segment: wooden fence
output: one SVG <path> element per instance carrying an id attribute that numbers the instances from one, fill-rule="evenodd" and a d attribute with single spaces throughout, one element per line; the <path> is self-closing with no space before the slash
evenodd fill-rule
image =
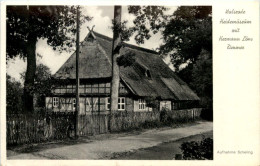
<path id="1" fill-rule="evenodd" d="M 72 132 L 74 127 L 74 119 L 75 117 L 73 113 L 53 113 L 49 114 L 42 115 L 38 114 L 31 115 L 15 114 L 7 115 L 7 143 L 8 145 L 28 143 L 33 143 L 42 142 L 50 140 L 58 140 L 66 138 L 72 136 Z"/>
<path id="2" fill-rule="evenodd" d="M 53 112 L 48 114 L 40 115 L 42 114 L 27 115 L 15 114 L 7 115 L 7 145 L 15 145 L 27 143 L 35 143 L 53 140 L 59 140 L 72 137 L 74 136 L 74 131 L 75 115 L 73 112 L 69 113 L 59 112 Z M 79 136 L 85 136 L 106 133 L 110 131 L 115 131 L 117 132 L 139 127 L 146 122 L 159 121 L 160 119 L 160 112 L 128 112 L 124 111 L 122 112 L 114 112 L 110 114 L 107 112 L 100 114 L 94 114 L 80 115 L 78 123 L 79 123 Z M 167 115 L 171 117 L 175 120 L 179 120 L 185 118 L 193 119 L 199 117 L 201 109 L 183 110 L 169 111 Z"/>
<path id="3" fill-rule="evenodd" d="M 105 114 L 94 114 L 80 115 L 79 118 L 79 135 L 81 136 L 94 135 L 98 134 L 107 133 L 108 131 L 109 114 L 103 113 Z"/>
<path id="4" fill-rule="evenodd" d="M 191 108 L 193 109 L 188 109 L 178 110 L 170 111 L 168 112 L 168 116 L 172 118 L 173 120 L 178 121 L 183 121 L 191 119 L 196 119 L 200 117 L 201 111 L 203 109 L 199 108 Z"/>

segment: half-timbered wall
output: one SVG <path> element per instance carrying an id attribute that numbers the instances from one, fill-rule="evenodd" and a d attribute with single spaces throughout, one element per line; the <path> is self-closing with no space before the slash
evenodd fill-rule
<path id="1" fill-rule="evenodd" d="M 80 97 L 80 114 L 86 114 L 96 112 L 100 112 L 109 111 L 109 97 Z M 75 111 L 76 103 L 76 99 L 72 97 L 63 97 L 59 96 L 61 97 L 46 97 L 46 109 L 51 111 L 58 112 L 70 112 Z M 131 98 L 129 97 L 119 97 L 123 103 L 121 102 L 121 111 L 125 111 L 125 110 L 129 111 L 133 111 L 133 103 Z"/>
<path id="2" fill-rule="evenodd" d="M 109 95 L 110 93 L 111 87 L 110 83 L 88 83 L 84 84 L 81 84 L 79 87 L 79 93 L 83 95 L 89 95 L 87 96 L 96 95 Z M 76 93 L 76 85 L 68 84 L 70 85 L 66 85 L 60 86 L 58 87 L 53 90 L 53 94 L 71 94 Z M 127 94 L 128 92 L 128 91 L 122 83 L 120 83 L 119 92 L 121 94 Z"/>
<path id="3" fill-rule="evenodd" d="M 109 105 L 109 101 L 111 86 L 110 82 L 96 82 L 94 83 L 89 83 L 81 84 L 79 88 L 80 98 L 80 114 L 84 114 L 88 113 L 110 111 Z M 76 85 L 69 84 L 67 85 L 60 86 L 53 90 L 52 96 L 46 98 L 46 106 L 47 110 L 52 110 L 55 112 L 68 112 L 75 111 L 76 103 L 75 94 L 76 96 Z M 152 111 L 152 108 L 147 107 L 145 100 L 141 99 L 134 100 L 129 94 L 129 92 L 122 83 L 120 83 L 119 92 L 119 105 L 118 107 L 119 111 Z M 120 103 L 122 101 L 125 103 Z"/>
<path id="4" fill-rule="evenodd" d="M 134 110 L 135 112 L 139 112 L 152 111 L 152 108 L 146 106 L 146 101 L 143 99 L 137 99 L 139 100 L 134 100 Z"/>

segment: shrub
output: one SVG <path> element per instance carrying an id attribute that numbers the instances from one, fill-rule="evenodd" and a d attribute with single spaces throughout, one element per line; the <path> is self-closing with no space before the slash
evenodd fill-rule
<path id="1" fill-rule="evenodd" d="M 160 113 L 160 122 L 164 123 L 167 122 L 168 114 L 166 108 L 163 108 Z"/>
<path id="2" fill-rule="evenodd" d="M 23 97 L 22 99 L 23 94 L 23 90 L 22 86 L 20 82 L 15 80 L 15 79 L 8 75 L 6 75 L 6 113 L 8 114 L 12 114 L 16 113 L 17 114 L 22 112 L 23 102 L 22 104 Z"/>
<path id="3" fill-rule="evenodd" d="M 160 121 L 156 120 L 152 121 L 146 121 L 142 124 L 141 128 L 155 128 L 163 126 L 162 125 L 162 123 Z"/>
<path id="4" fill-rule="evenodd" d="M 158 109 L 159 105 L 159 103 L 156 99 L 155 97 L 146 97 L 144 98 L 146 102 L 146 106 L 149 107 L 157 109 L 156 108 Z"/>
<path id="5" fill-rule="evenodd" d="M 202 141 L 198 142 L 195 141 L 185 142 L 180 147 L 183 153 L 183 159 L 190 160 L 196 159 L 199 160 L 204 160 L 208 159 L 209 160 L 213 160 L 213 139 L 211 138 L 204 138 Z"/>
<path id="6" fill-rule="evenodd" d="M 160 121 L 163 125 L 167 126 L 171 126 L 175 124 L 182 124 L 194 121 L 195 120 L 190 117 L 189 118 L 187 112 L 186 115 L 181 115 L 179 114 L 175 115 L 171 113 L 173 112 L 167 109 L 163 108 L 161 112 L 160 113 Z"/>

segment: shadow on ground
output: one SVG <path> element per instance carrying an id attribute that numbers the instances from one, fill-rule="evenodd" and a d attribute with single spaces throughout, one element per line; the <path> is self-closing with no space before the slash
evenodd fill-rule
<path id="1" fill-rule="evenodd" d="M 183 142 L 194 141 L 201 141 L 204 137 L 207 138 L 213 138 L 213 131 L 205 133 L 179 139 L 179 140 L 167 142 L 162 143 L 156 146 L 151 147 L 142 149 L 138 149 L 138 150 L 120 153 L 114 153 L 110 159 L 121 160 L 170 160 L 174 159 L 176 154 L 181 154 L 182 152 L 180 148 L 180 147 Z"/>

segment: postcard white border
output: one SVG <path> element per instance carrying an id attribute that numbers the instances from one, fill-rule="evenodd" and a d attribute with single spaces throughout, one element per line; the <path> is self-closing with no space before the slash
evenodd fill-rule
<path id="1" fill-rule="evenodd" d="M 259 55 L 259 1 L 220 1 L 216 2 L 210 1 L 185 1 L 181 0 L 177 1 L 154 1 L 149 0 L 137 1 L 138 0 L 131 1 L 127 0 L 123 1 L 114 0 L 93 1 L 88 0 L 83 2 L 67 1 L 26 1 L 1 1 L 1 74 L 0 72 L 1 81 L 0 88 L 1 98 L 1 164 L 6 165 L 37 165 L 64 165 L 119 165 L 200 165 L 260 165 L 259 152 L 260 147 L 259 142 L 260 117 L 259 108 L 259 62 L 260 60 Z M 214 127 L 213 131 L 214 135 L 214 149 L 220 147 L 225 148 L 230 147 L 218 141 L 223 137 L 227 138 L 228 135 L 223 135 L 222 132 L 226 134 L 227 130 L 225 129 L 228 127 L 230 131 L 229 136 L 237 135 L 242 136 L 238 132 L 245 134 L 243 139 L 250 140 L 246 146 L 255 146 L 254 150 L 255 154 L 254 157 L 242 156 L 240 157 L 232 155 L 219 156 L 214 150 L 214 160 L 212 161 L 161 161 L 135 161 L 131 160 L 127 161 L 111 160 L 42 160 L 6 160 L 5 121 L 6 121 L 5 112 L 5 91 L 6 87 L 5 83 L 6 67 L 5 53 L 6 39 L 5 35 L 6 31 L 5 17 L 5 9 L 6 5 L 27 5 L 25 4 L 36 5 L 62 5 L 66 4 L 73 5 L 77 4 L 82 5 L 89 5 L 93 6 L 100 5 L 104 6 L 109 5 L 127 5 L 131 4 L 140 5 L 161 5 L 174 6 L 185 5 L 189 6 L 198 5 L 209 5 L 213 7 L 213 63 L 214 109 Z M 227 67 L 228 63 L 223 63 L 223 59 L 234 63 L 229 64 L 236 66 L 240 61 L 234 58 L 241 58 L 242 55 L 234 56 L 230 57 L 226 52 L 219 48 L 220 42 L 216 39 L 220 36 L 216 32 L 219 26 L 215 16 L 218 15 L 222 8 L 229 7 L 227 6 L 235 8 L 245 8 L 249 5 L 255 13 L 253 20 L 258 20 L 258 22 L 254 22 L 254 28 L 249 30 L 254 32 L 255 36 L 252 44 L 256 45 L 254 49 L 247 53 L 248 59 L 240 59 L 246 61 L 244 66 L 245 70 L 242 75 L 252 82 L 245 85 L 245 90 L 237 89 L 240 88 L 238 80 L 242 80 L 240 78 L 232 77 L 236 80 L 219 80 L 219 78 L 229 78 L 221 69 L 221 67 Z M 228 95 L 236 101 L 241 101 L 240 97 L 244 98 L 243 102 L 251 104 L 247 106 L 251 110 L 244 110 L 246 105 L 242 103 L 238 103 L 237 109 L 241 105 L 241 109 L 235 110 L 239 113 L 239 118 L 234 117 L 233 111 L 227 110 L 222 110 L 217 113 L 217 109 L 222 109 L 223 107 L 232 108 L 228 103 L 220 103 L 222 96 L 231 92 L 230 89 L 224 89 L 219 85 L 223 85 L 223 81 L 234 83 L 235 90 L 241 90 L 241 96 L 237 96 L 230 94 Z M 242 125 L 248 125 L 249 123 L 253 123 L 255 127 L 249 131 Z M 238 145 L 245 142 L 238 139 L 242 142 L 234 142 L 237 140 L 227 140 L 227 142 L 234 141 L 233 145 Z M 238 124 L 238 121 L 247 122 L 247 124 L 241 124 L 237 127 L 232 124 Z M 241 116 L 243 116 L 244 120 L 240 120 Z M 252 137 L 255 139 L 248 139 L 248 137 Z M 218 56 L 218 54 L 224 55 L 226 56 Z M 224 77 L 220 76 L 222 74 L 226 75 Z M 247 116 L 245 116 L 245 111 L 247 111 Z M 231 73 L 235 74 L 233 69 Z M 249 94 L 248 95 L 248 91 L 253 93 Z M 252 92 L 257 91 L 256 94 Z"/>

